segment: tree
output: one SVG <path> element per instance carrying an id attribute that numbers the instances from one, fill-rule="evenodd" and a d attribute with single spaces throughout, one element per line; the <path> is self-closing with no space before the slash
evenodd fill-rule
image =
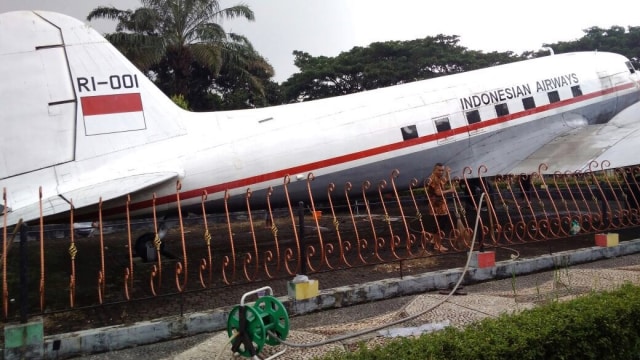
<path id="1" fill-rule="evenodd" d="M 264 72 L 262 68 L 258 67 L 249 69 L 253 76 L 249 78 L 239 73 L 236 68 L 229 68 L 224 65 L 215 83 L 214 92 L 221 95 L 220 109 L 227 110 L 248 108 L 282 104 L 284 100 L 279 91 L 280 86 L 275 82 L 271 80 L 272 74 Z"/>
<path id="2" fill-rule="evenodd" d="M 243 36 L 232 33 L 226 33 L 218 22 L 222 19 L 244 18 L 250 21 L 254 20 L 254 13 L 248 6 L 243 4 L 221 9 L 217 0 L 141 0 L 143 6 L 135 10 L 120 10 L 113 7 L 98 7 L 92 10 L 86 19 L 90 20 L 104 18 L 118 21 L 115 33 L 105 35 L 121 52 L 152 79 L 168 96 L 183 95 L 189 104 L 203 104 L 203 99 L 194 96 L 212 96 L 208 92 L 215 88 L 213 83 L 223 67 L 235 74 L 237 78 L 252 84 L 254 91 L 262 92 L 262 79 L 255 76 L 256 72 L 260 72 L 267 79 L 273 76 L 273 68 L 265 59 L 256 52 L 249 41 Z M 199 91 L 191 91 L 193 82 L 197 82 Z M 204 74 L 206 82 L 202 82 Z"/>
<path id="3" fill-rule="evenodd" d="M 640 67 L 640 27 L 629 26 L 626 30 L 624 27 L 614 25 L 607 29 L 601 28 L 596 26 L 588 28 L 582 31 L 586 34 L 581 38 L 575 41 L 565 42 L 560 42 L 553 44 L 545 44 L 544 46 L 552 47 L 556 53 L 563 53 L 575 51 L 603 51 L 619 53 L 629 58 L 637 69 Z"/>
<path id="4" fill-rule="evenodd" d="M 407 41 L 393 41 L 372 43 L 367 47 L 356 47 L 333 58 L 321 56 L 315 57 L 303 51 L 294 51 L 294 64 L 301 70 L 283 83 L 286 99 L 290 101 L 304 101 L 342 95 L 456 73 L 514 61 L 522 59 L 511 52 L 486 54 L 476 51 L 470 51 L 459 45 L 459 36 L 440 35 Z"/>
<path id="5" fill-rule="evenodd" d="M 282 85 L 287 102 L 304 101 L 342 95 L 456 73 L 484 68 L 520 60 L 550 55 L 547 50 L 526 51 L 518 55 L 510 51 L 485 53 L 460 47 L 458 36 L 441 35 L 408 41 L 393 41 L 373 43 L 366 47 L 356 47 L 335 57 L 314 56 L 302 51 L 294 51 L 294 63 L 300 70 L 285 81 Z M 585 35 L 578 40 L 544 45 L 553 49 L 556 54 L 577 51 L 605 51 L 619 53 L 629 58 L 636 69 L 640 69 L 640 27 L 630 26 L 626 29 L 620 26 L 613 26 L 607 29 L 592 27 L 584 30 Z"/>

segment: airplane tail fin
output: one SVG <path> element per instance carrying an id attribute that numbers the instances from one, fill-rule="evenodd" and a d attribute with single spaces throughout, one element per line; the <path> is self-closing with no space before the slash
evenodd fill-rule
<path id="1" fill-rule="evenodd" d="M 185 134 L 185 130 L 179 121 L 182 111 L 100 34 L 86 24 L 65 15 L 49 12 L 20 11 L 0 14 L 0 88 L 0 122 L 3 127 L 0 142 L 0 180 L 69 162 L 87 159 Z"/>

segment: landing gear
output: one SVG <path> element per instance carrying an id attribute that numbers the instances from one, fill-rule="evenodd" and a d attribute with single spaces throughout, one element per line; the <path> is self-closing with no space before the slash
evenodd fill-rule
<path id="1" fill-rule="evenodd" d="M 155 261 L 157 258 L 157 252 L 154 243 L 155 237 L 155 233 L 145 233 L 136 239 L 135 248 L 136 254 L 145 262 Z M 161 239 L 160 248 L 160 253 L 164 253 L 164 243 Z"/>

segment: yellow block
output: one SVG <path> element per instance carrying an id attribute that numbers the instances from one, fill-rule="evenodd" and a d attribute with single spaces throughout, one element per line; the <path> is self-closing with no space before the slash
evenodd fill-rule
<path id="1" fill-rule="evenodd" d="M 613 246 L 617 246 L 619 243 L 619 237 L 618 233 L 608 233 L 607 236 L 607 247 Z"/>
<path id="2" fill-rule="evenodd" d="M 288 282 L 288 296 L 296 300 L 302 300 L 317 297 L 319 293 L 319 282 L 316 280 L 310 280 L 302 282 Z"/>
<path id="3" fill-rule="evenodd" d="M 609 233 L 605 234 L 601 233 L 602 234 L 596 234 L 595 237 L 596 242 L 596 246 L 607 247 L 617 246 L 619 243 L 619 237 L 618 233 Z"/>

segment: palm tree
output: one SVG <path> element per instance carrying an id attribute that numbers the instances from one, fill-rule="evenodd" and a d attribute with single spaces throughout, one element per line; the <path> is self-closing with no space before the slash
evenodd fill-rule
<path id="1" fill-rule="evenodd" d="M 221 10 L 218 0 L 141 0 L 142 7 L 135 10 L 122 10 L 111 7 L 97 7 L 89 13 L 87 20 L 100 19 L 109 19 L 118 21 L 115 32 L 104 36 L 139 68 L 151 78 L 163 77 L 164 81 L 159 85 L 166 94 L 172 96 L 182 95 L 188 98 L 191 79 L 194 67 L 207 69 L 214 80 L 223 66 L 241 75 L 242 79 L 262 93 L 261 82 L 254 74 L 258 73 L 273 77 L 273 68 L 265 59 L 256 52 L 250 42 L 243 36 L 232 33 L 226 33 L 218 21 L 225 19 L 244 18 L 252 22 L 255 18 L 253 12 L 247 5 L 241 4 Z"/>

